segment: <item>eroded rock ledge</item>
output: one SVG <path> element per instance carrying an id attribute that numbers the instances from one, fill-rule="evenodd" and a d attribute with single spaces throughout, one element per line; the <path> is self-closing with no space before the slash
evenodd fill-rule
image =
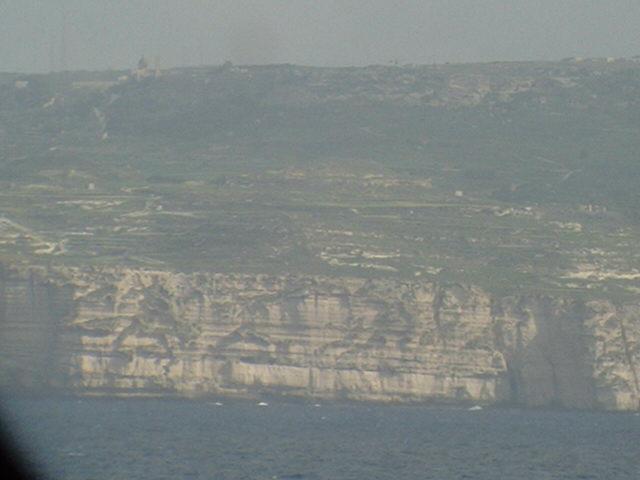
<path id="1" fill-rule="evenodd" d="M 209 394 L 252 395 L 258 392 L 314 397 L 380 401 L 422 401 L 433 400 L 487 403 L 508 402 L 531 406 L 556 405 L 570 407 L 627 410 L 638 409 L 640 358 L 640 306 L 536 295 L 496 298 L 472 286 L 367 279 L 201 273 L 189 274 L 119 268 L 4 268 L 0 273 L 0 382 L 9 387 L 69 389 L 77 393 L 205 395 Z"/>

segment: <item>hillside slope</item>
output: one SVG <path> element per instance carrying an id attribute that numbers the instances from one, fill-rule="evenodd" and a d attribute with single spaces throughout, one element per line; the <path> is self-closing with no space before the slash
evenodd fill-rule
<path id="1" fill-rule="evenodd" d="M 103 272 L 125 271 L 162 275 L 221 275 L 225 278 L 297 278 L 293 283 L 327 285 L 353 293 L 348 285 L 360 282 L 429 291 L 454 291 L 478 297 L 471 307 L 455 307 L 462 326 L 482 316 L 480 324 L 454 334 L 461 338 L 433 357 L 426 345 L 439 345 L 438 334 L 426 339 L 440 316 L 413 300 L 400 301 L 377 291 L 369 301 L 396 305 L 362 316 L 344 307 L 306 324 L 338 322 L 340 334 L 323 327 L 272 333 L 303 344 L 294 365 L 309 371 L 313 350 L 302 335 L 325 335 L 347 344 L 359 330 L 351 326 L 374 319 L 384 348 L 366 350 L 367 362 L 354 360 L 347 369 L 375 372 L 376 379 L 331 380 L 326 396 L 349 390 L 349 398 L 394 399 L 455 398 L 456 380 L 441 391 L 428 386 L 400 388 L 401 378 L 378 379 L 387 370 L 429 376 L 441 367 L 452 378 L 490 378 L 486 400 L 630 409 L 637 404 L 638 386 L 633 374 L 640 364 L 636 310 L 640 289 L 639 196 L 640 164 L 640 61 L 619 59 L 533 63 L 347 68 L 318 68 L 293 66 L 209 67 L 153 72 L 84 72 L 44 75 L 0 74 L 0 262 L 22 279 L 32 267 L 49 273 L 93 271 L 92 282 L 118 292 L 120 279 L 108 288 Z M 495 311 L 519 311 L 508 318 L 536 318 L 565 340 L 575 334 L 582 339 L 566 347 L 582 360 L 570 370 L 581 379 L 571 394 L 557 393 L 566 387 L 536 387 L 524 396 L 514 366 L 504 359 L 510 350 L 495 335 Z M 53 323 L 38 320 L 34 332 L 55 331 L 62 335 L 54 357 L 68 367 L 40 375 L 40 382 L 83 388 L 132 385 L 118 380 L 112 363 L 98 363 L 100 382 L 87 371 L 83 381 L 70 381 L 89 339 L 74 344 L 64 332 L 81 320 L 88 306 L 71 299 Z M 105 352 L 119 351 L 123 343 L 109 344 L 123 329 L 117 308 L 105 300 L 86 318 L 112 318 L 99 325 Z M 8 297 L 2 300 L 2 329 L 10 333 L 33 306 L 14 308 Z M 39 336 L 20 334 L 25 347 L 1 351 L 6 357 L 19 358 Z M 236 354 L 208 346 L 205 351 L 227 366 Z M 411 324 L 431 325 L 419 333 L 395 323 L 397 314 Z M 282 322 L 272 313 L 238 322 Z M 267 382 L 252 369 L 240 385 Z M 485 329 L 479 347 L 467 345 L 477 328 Z M 290 362 L 286 356 L 264 358 L 265 366 Z M 538 366 L 553 385 L 556 368 Z M 138 311 L 124 322 L 143 322 L 146 312 Z M 562 346 L 544 346 L 547 362 Z M 599 343 L 613 357 L 600 361 Z M 327 357 L 328 372 L 343 368 Z M 412 345 L 404 354 L 389 343 Z M 263 348 L 285 348 L 268 338 Z M 38 283 L 48 285 L 47 274 L 40 273 Z M 251 334 L 269 336 L 262 326 Z M 309 382 L 294 391 L 309 393 Z M 302 297 L 318 295 L 315 286 Z M 61 350 L 77 360 L 61 359 Z M 174 291 L 170 301 L 183 302 Z M 81 287 L 67 278 L 74 292 Z"/>

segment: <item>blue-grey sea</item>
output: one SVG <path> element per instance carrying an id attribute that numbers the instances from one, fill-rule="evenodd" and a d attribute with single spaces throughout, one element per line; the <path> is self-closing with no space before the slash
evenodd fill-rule
<path id="1" fill-rule="evenodd" d="M 434 406 L 402 406 L 268 400 L 268 406 L 245 400 L 198 401 L 163 399 L 129 399 L 23 398 L 11 397 L 2 399 L 2 417 L 33 465 L 47 478 L 76 480 L 139 479 L 367 479 L 640 479 L 640 416 L 629 414 L 496 408 L 475 409 Z"/>

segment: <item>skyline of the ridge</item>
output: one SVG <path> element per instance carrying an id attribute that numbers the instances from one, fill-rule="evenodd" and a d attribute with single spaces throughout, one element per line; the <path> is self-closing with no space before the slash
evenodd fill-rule
<path id="1" fill-rule="evenodd" d="M 404 1 L 380 1 L 331 0 L 322 3 L 290 0 L 236 1 L 228 0 L 140 0 L 134 3 L 121 0 L 19 0 L 4 0 L 0 6 L 0 71 L 35 72 L 70 70 L 95 70 L 132 67 L 142 54 L 158 62 L 162 68 L 192 65 L 219 64 L 227 60 L 240 64 L 286 63 L 323 66 L 340 66 L 399 63 L 456 63 L 523 60 L 556 60 L 566 57 L 629 57 L 640 54 L 640 1 L 626 0 L 605 3 L 587 0 L 539 1 L 506 0 Z"/>

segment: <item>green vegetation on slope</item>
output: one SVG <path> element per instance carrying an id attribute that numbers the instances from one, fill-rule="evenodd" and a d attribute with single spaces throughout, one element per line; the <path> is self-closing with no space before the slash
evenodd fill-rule
<path id="1" fill-rule="evenodd" d="M 222 67 L 176 70 L 137 80 L 123 72 L 74 73 L 38 76 L 0 75 L 0 261 L 79 265 L 132 265 L 158 269 L 426 278 L 477 284 L 500 293 L 523 290 L 623 297 L 640 292 L 639 200 L 640 160 L 640 63 L 631 60 L 572 62 L 324 69 L 292 66 Z"/>

